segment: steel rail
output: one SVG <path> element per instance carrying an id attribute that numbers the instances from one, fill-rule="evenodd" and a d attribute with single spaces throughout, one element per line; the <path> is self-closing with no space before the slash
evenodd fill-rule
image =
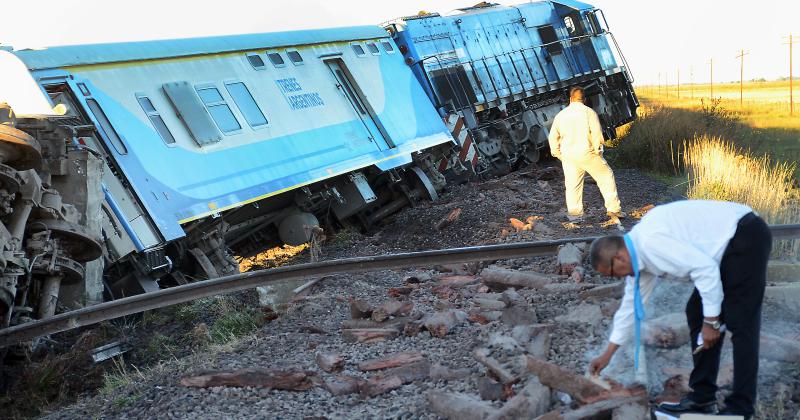
<path id="1" fill-rule="evenodd" d="M 579 237 L 550 241 L 526 242 L 458 248 L 350 258 L 280 267 L 238 274 L 197 282 L 124 298 L 59 314 L 46 319 L 34 321 L 0 330 L 0 348 L 30 340 L 42 336 L 90 325 L 120 317 L 191 301 L 205 297 L 245 290 L 280 281 L 301 279 L 336 274 L 353 273 L 434 265 L 543 256 L 556 254 L 559 246 L 567 243 L 590 242 L 597 237 Z M 800 236 L 800 224 L 770 226 L 774 239 L 784 239 Z"/>

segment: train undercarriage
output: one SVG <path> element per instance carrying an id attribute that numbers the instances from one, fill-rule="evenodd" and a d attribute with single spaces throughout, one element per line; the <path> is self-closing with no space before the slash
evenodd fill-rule
<path id="1" fill-rule="evenodd" d="M 101 143 L 96 128 L 80 115 L 17 118 L 9 107 L 0 104 L 0 217 L 0 328 L 49 317 L 57 313 L 114 299 L 205 279 L 237 273 L 239 268 L 234 256 L 248 257 L 279 244 L 297 245 L 309 242 L 313 235 L 351 225 L 369 227 L 405 207 L 421 200 L 434 200 L 445 185 L 445 180 L 432 163 L 449 151 L 449 144 L 413 156 L 413 163 L 385 171 L 371 166 L 185 224 L 185 237 L 122 255 L 118 242 L 126 233 L 120 217 L 108 200 L 107 173 L 118 174 Z"/>

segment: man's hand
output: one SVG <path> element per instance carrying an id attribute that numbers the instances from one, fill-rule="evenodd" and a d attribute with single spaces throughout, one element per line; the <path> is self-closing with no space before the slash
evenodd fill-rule
<path id="1" fill-rule="evenodd" d="M 703 348 L 707 350 L 713 347 L 719 340 L 721 335 L 720 331 L 715 329 L 708 325 L 704 324 L 702 328 Z"/>
<path id="2" fill-rule="evenodd" d="M 599 375 L 602 370 L 610 363 L 611 355 L 604 353 L 591 361 L 589 367 L 589 373 L 594 376 Z"/>
<path id="3" fill-rule="evenodd" d="M 595 376 L 599 375 L 602 370 L 608 365 L 612 357 L 619 347 L 619 345 L 613 343 L 609 343 L 607 348 L 605 352 L 590 362 L 589 371 L 591 375 Z"/>

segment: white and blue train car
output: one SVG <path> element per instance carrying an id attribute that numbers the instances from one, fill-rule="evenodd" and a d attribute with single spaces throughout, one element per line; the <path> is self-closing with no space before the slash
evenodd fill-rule
<path id="1" fill-rule="evenodd" d="M 445 15 L 430 13 L 400 19 L 387 26 L 405 57 L 436 107 L 451 120 L 463 119 L 456 137 L 464 149 L 478 148 L 471 152 L 461 152 L 461 161 L 469 166 L 479 161 L 463 159 L 473 155 L 481 155 L 485 167 L 506 170 L 519 162 L 536 161 L 547 142 L 547 133 L 555 114 L 568 103 L 567 91 L 574 86 L 583 86 L 588 96 L 589 104 L 598 112 L 607 138 L 613 138 L 617 127 L 633 120 L 638 102 L 632 87 L 633 80 L 601 10 L 577 0 L 534 1 L 510 7 L 486 2 Z M 455 162 L 442 162 L 442 171 Z"/>
<path id="2" fill-rule="evenodd" d="M 454 147 L 454 139 L 387 32 L 378 26 L 358 27 L 158 41 L 53 47 L 44 49 L 0 51 L 0 67 L 4 68 L 0 87 L 36 83 L 39 93 L 57 115 L 48 117 L 19 111 L 4 124 L 28 134 L 40 144 L 42 162 L 38 170 L 44 187 L 59 190 L 63 199 L 85 213 L 79 222 L 96 232 L 103 246 L 106 278 L 113 292 L 129 293 L 157 288 L 156 281 L 182 283 L 193 277 L 213 277 L 237 270 L 231 254 L 247 256 L 275 243 L 306 243 L 318 226 L 375 222 L 417 199 L 434 198 L 445 181 L 433 164 Z M 74 154 L 83 151 L 87 160 L 101 160 L 97 217 L 84 202 L 92 201 L 91 174 L 69 170 Z M 4 99 L 0 88 L 0 100 L 15 108 L 14 99 Z M 88 185 L 77 192 L 66 185 Z M 27 223 L 37 223 L 33 215 Z"/>

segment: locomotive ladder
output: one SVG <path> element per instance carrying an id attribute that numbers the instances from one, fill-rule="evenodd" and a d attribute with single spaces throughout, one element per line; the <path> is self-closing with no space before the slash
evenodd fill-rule
<path id="1" fill-rule="evenodd" d="M 187 302 L 205 297 L 245 290 L 281 281 L 340 274 L 469 262 L 533 257 L 557 254 L 558 246 L 569 243 L 593 241 L 597 237 L 581 237 L 549 241 L 527 242 L 446 249 L 342 259 L 274 268 L 238 274 L 197 282 L 124 298 L 59 314 L 42 320 L 38 320 L 0 330 L 0 348 L 30 340 L 42 336 L 69 330 L 124 316 Z M 800 237 L 800 224 L 769 226 L 774 239 L 786 239 Z"/>

